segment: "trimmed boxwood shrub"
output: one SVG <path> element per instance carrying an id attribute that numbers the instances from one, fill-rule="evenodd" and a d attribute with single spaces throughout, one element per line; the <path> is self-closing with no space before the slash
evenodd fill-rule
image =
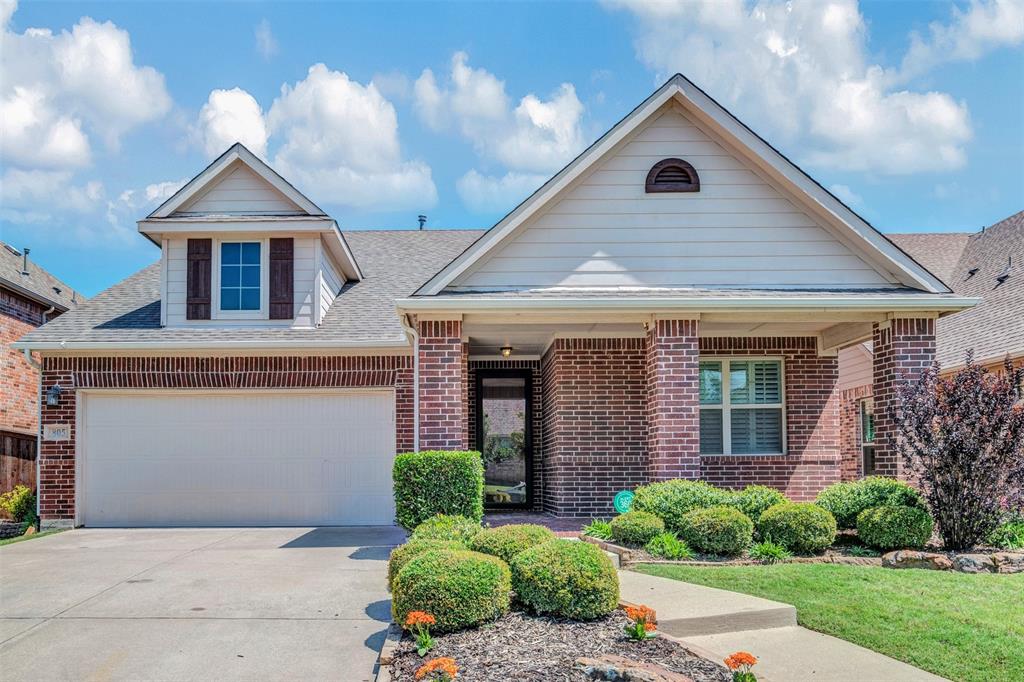
<path id="1" fill-rule="evenodd" d="M 614 518 L 611 522 L 611 533 L 614 540 L 631 545 L 644 545 L 657 535 L 665 531 L 665 524 L 660 518 L 651 513 L 642 511 L 631 511 Z"/>
<path id="2" fill-rule="evenodd" d="M 691 547 L 708 554 L 733 556 L 739 554 L 748 548 L 752 540 L 754 525 L 750 519 L 736 508 L 722 505 L 705 509 L 694 509 L 684 515 L 682 522 L 681 538 Z"/>
<path id="3" fill-rule="evenodd" d="M 508 612 L 510 601 L 511 580 L 509 566 L 498 558 L 467 550 L 430 550 L 413 558 L 397 574 L 392 595 L 392 614 L 395 622 L 402 623 L 410 611 L 425 611 L 436 618 L 435 632 L 448 632 L 492 621 Z"/>
<path id="4" fill-rule="evenodd" d="M 778 490 L 767 486 L 755 485 L 750 485 L 735 495 L 735 506 L 756 524 L 762 513 L 770 507 L 787 501 L 786 497 Z"/>
<path id="5" fill-rule="evenodd" d="M 458 515 L 481 521 L 483 513 L 483 467 L 480 453 L 472 451 L 424 451 L 398 454 L 393 465 L 393 485 L 397 523 L 407 530 L 412 530 L 429 518 L 439 514 Z"/>
<path id="6" fill-rule="evenodd" d="M 466 545 L 482 530 L 479 522 L 462 516 L 437 515 L 422 522 L 413 532 L 412 539 L 421 540 L 447 540 L 456 541 Z"/>
<path id="7" fill-rule="evenodd" d="M 816 504 L 787 502 L 772 506 L 761 515 L 758 524 L 760 536 L 782 545 L 793 552 L 803 554 L 813 554 L 824 550 L 834 542 L 837 531 L 836 520 L 830 512 Z"/>
<path id="8" fill-rule="evenodd" d="M 512 584 L 518 600 L 537 613 L 557 615 L 579 620 L 591 620 L 609 614 L 617 608 L 619 596 L 619 585 L 616 571 L 609 557 L 598 547 L 586 542 L 566 540 L 553 540 L 521 552 L 512 561 Z"/>
<path id="9" fill-rule="evenodd" d="M 632 510 L 650 512 L 662 519 L 669 530 L 681 532 L 683 515 L 694 509 L 731 504 L 734 498 L 733 494 L 702 481 L 675 479 L 638 487 L 635 491 Z"/>
<path id="10" fill-rule="evenodd" d="M 388 583 L 390 588 L 394 590 L 394 583 L 398 573 L 410 560 L 427 551 L 440 549 L 453 550 L 466 550 L 466 545 L 458 541 L 446 540 L 422 539 L 411 539 L 407 542 L 393 549 L 390 555 L 388 563 Z"/>
<path id="11" fill-rule="evenodd" d="M 899 505 L 926 509 L 925 501 L 918 491 L 904 482 L 882 476 L 871 476 L 858 481 L 832 484 L 820 492 L 815 502 L 834 515 L 839 528 L 851 529 L 856 527 L 858 515 L 866 509 L 888 505 Z"/>
<path id="12" fill-rule="evenodd" d="M 931 516 L 923 509 L 900 505 L 885 505 L 864 510 L 857 516 L 857 530 L 859 539 L 869 546 L 882 550 L 888 550 L 923 547 L 932 536 L 934 522 Z"/>
<path id="13" fill-rule="evenodd" d="M 470 546 L 472 550 L 497 557 L 507 562 L 511 562 L 514 556 L 531 547 L 555 539 L 555 534 L 549 529 L 543 526 L 532 524 L 513 524 L 494 528 L 484 529 L 471 540 Z"/>

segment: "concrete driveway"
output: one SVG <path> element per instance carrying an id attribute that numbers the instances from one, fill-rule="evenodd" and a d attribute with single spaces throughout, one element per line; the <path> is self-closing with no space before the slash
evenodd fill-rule
<path id="1" fill-rule="evenodd" d="M 391 547 L 403 541 L 404 533 L 396 528 L 353 528 L 76 530 L 0 548 L 0 668 L 5 679 L 146 680 L 201 679 L 327 679 L 372 680 L 377 654 L 390 620 L 390 603 L 386 585 L 386 560 Z"/>

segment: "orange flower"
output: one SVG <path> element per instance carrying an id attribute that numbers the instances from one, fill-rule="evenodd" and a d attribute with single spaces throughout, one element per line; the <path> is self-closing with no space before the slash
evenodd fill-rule
<path id="1" fill-rule="evenodd" d="M 644 605 L 639 605 L 637 606 L 626 606 L 625 611 L 627 617 L 635 622 L 656 623 L 656 612 L 652 609 Z"/>
<path id="2" fill-rule="evenodd" d="M 737 670 L 745 666 L 749 667 L 754 665 L 757 663 L 758 659 L 748 652 L 740 651 L 734 653 L 724 660 L 726 666 L 733 670 Z"/>
<path id="3" fill-rule="evenodd" d="M 417 625 L 433 625 L 436 623 L 436 619 L 430 614 L 422 611 L 413 611 L 408 613 L 405 622 L 406 627 L 410 628 Z"/>
<path id="4" fill-rule="evenodd" d="M 650 632 L 654 632 L 657 628 L 656 624 L 652 622 L 646 622 L 645 621 L 644 626 L 645 631 Z"/>
<path id="5" fill-rule="evenodd" d="M 441 679 L 454 679 L 457 675 L 458 668 L 454 659 L 446 657 L 431 660 L 424 664 L 416 671 L 415 676 L 417 680 L 423 679 L 432 674 L 438 672 L 445 676 Z"/>

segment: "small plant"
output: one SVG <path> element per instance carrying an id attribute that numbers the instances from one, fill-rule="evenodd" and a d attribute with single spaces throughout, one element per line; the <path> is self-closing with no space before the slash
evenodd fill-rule
<path id="1" fill-rule="evenodd" d="M 1017 550 L 1024 549 L 1024 513 L 1018 513 L 1005 520 L 994 530 L 988 536 L 986 542 L 990 545 L 1001 549 L 1012 550 Z"/>
<path id="2" fill-rule="evenodd" d="M 724 660 L 725 665 L 733 672 L 733 682 L 756 682 L 757 678 L 751 669 L 757 663 L 758 659 L 748 652 L 739 651 L 732 654 Z"/>
<path id="3" fill-rule="evenodd" d="M 412 535 L 412 540 L 444 540 L 460 542 L 467 545 L 482 529 L 478 521 L 465 517 L 440 514 L 424 521 L 416 527 Z"/>
<path id="4" fill-rule="evenodd" d="M 655 637 L 657 626 L 656 614 L 654 610 L 644 605 L 637 606 L 626 606 L 624 610 L 631 623 L 624 627 L 624 631 L 629 638 L 636 641 L 643 641 Z"/>
<path id="5" fill-rule="evenodd" d="M 870 558 L 877 557 L 881 554 L 878 551 L 862 545 L 851 545 L 845 548 L 846 554 L 853 557 L 863 557 Z"/>
<path id="6" fill-rule="evenodd" d="M 888 550 L 923 547 L 931 537 L 934 525 L 933 519 L 925 510 L 913 507 L 901 506 L 883 506 L 864 510 L 858 515 L 857 524 L 858 537 L 863 543 L 880 550 Z"/>
<path id="7" fill-rule="evenodd" d="M 773 542 L 769 538 L 757 543 L 753 545 L 749 551 L 750 558 L 764 564 L 774 564 L 784 562 L 792 557 L 792 553 L 781 544 Z"/>
<path id="8" fill-rule="evenodd" d="M 518 600 L 537 614 L 550 614 L 578 620 L 593 620 L 609 614 L 617 608 L 619 596 L 618 575 L 608 556 L 598 547 L 590 543 L 566 540 L 554 540 L 533 547 L 518 554 L 512 561 L 512 585 Z"/>
<path id="9" fill-rule="evenodd" d="M 416 671 L 415 676 L 417 680 L 438 680 L 442 682 L 449 682 L 457 677 L 458 672 L 458 668 L 454 659 L 447 657 L 433 659 L 425 663 Z"/>
<path id="10" fill-rule="evenodd" d="M 21 523 L 26 522 L 34 522 L 36 518 L 35 509 L 35 495 L 29 487 L 19 484 L 12 490 L 0 495 L 0 510 L 9 516 L 11 520 Z"/>
<path id="11" fill-rule="evenodd" d="M 651 554 L 662 558 L 674 560 L 686 560 L 693 559 L 695 555 L 691 548 L 683 541 L 679 539 L 675 532 L 667 531 L 657 535 L 648 542 L 645 546 L 645 550 Z"/>
<path id="12" fill-rule="evenodd" d="M 661 519 L 652 513 L 641 511 L 630 511 L 614 518 L 610 523 L 613 539 L 628 545 L 644 545 L 657 535 L 665 531 L 665 524 Z"/>
<path id="13" fill-rule="evenodd" d="M 417 641 L 417 652 L 421 657 L 425 656 L 434 645 L 434 641 L 430 634 L 430 626 L 436 624 L 436 619 L 431 615 L 422 611 L 410 611 L 406 617 L 405 623 L 405 627 L 414 633 Z"/>
<path id="14" fill-rule="evenodd" d="M 605 520 L 595 519 L 582 528 L 583 535 L 606 541 L 612 538 L 611 523 Z"/>
<path id="15" fill-rule="evenodd" d="M 718 506 L 704 509 L 693 509 L 682 517 L 683 527 L 680 534 L 686 543 L 697 550 L 708 554 L 733 556 L 742 553 L 751 543 L 754 526 L 750 519 L 737 509 L 730 506 Z"/>
<path id="16" fill-rule="evenodd" d="M 834 542 L 837 531 L 836 521 L 832 514 L 816 504 L 788 502 L 772 506 L 761 515 L 758 526 L 761 536 L 771 538 L 792 552 L 800 554 L 813 554 L 823 551 Z"/>

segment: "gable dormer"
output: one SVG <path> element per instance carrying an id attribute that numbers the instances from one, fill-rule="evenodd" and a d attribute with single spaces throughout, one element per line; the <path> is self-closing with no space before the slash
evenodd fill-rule
<path id="1" fill-rule="evenodd" d="M 318 327 L 346 281 L 361 280 L 360 270 L 335 221 L 241 144 L 236 144 L 138 224 L 140 232 L 162 247 L 161 318 L 162 326 L 269 326 L 301 329 Z"/>

